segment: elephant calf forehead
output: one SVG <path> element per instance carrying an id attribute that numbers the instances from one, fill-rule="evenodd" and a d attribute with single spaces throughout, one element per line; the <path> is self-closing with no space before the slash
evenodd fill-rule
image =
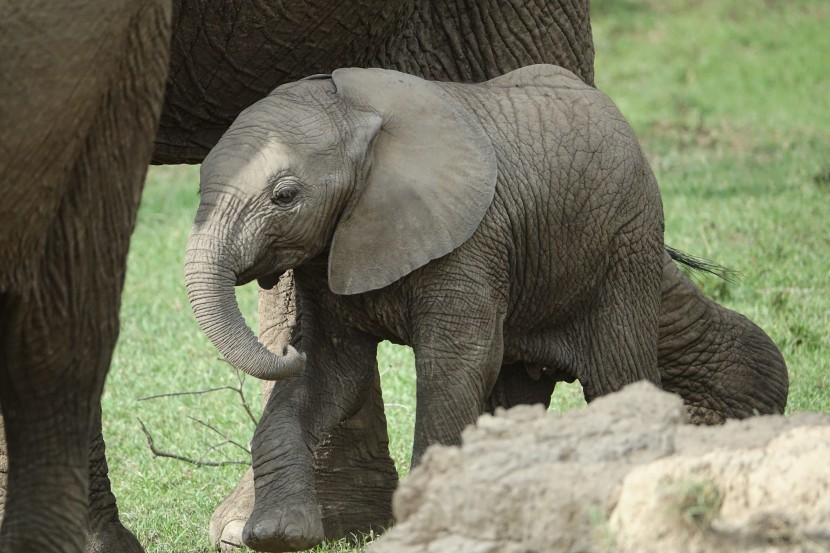
<path id="1" fill-rule="evenodd" d="M 294 172 L 310 162 L 319 162 L 321 157 L 330 157 L 339 150 L 342 123 L 338 124 L 330 114 L 320 109 L 314 109 L 310 106 L 261 101 L 244 112 L 240 116 L 222 137 L 203 163 L 202 178 L 225 180 L 229 178 L 256 177 L 265 173 L 273 175 L 282 171 Z"/>
<path id="2" fill-rule="evenodd" d="M 266 141 L 288 144 L 308 144 L 323 147 L 334 144 L 339 137 L 339 130 L 342 125 L 337 123 L 342 119 L 330 103 L 311 95 L 301 96 L 293 92 L 281 93 L 276 92 L 253 105 L 240 116 L 228 132 L 232 132 L 237 125 L 256 129 Z"/>
<path id="3" fill-rule="evenodd" d="M 263 186 L 273 177 L 283 174 L 301 175 L 306 173 L 309 166 L 314 164 L 324 155 L 319 150 L 322 146 L 305 143 L 291 144 L 281 138 L 273 136 L 264 139 L 248 140 L 231 140 L 219 143 L 204 161 L 201 168 L 201 184 L 225 184 L 232 183 L 236 186 L 242 186 L 246 184 Z"/>

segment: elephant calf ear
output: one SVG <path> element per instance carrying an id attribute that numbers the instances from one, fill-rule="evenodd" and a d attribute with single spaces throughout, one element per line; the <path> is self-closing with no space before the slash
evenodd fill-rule
<path id="1" fill-rule="evenodd" d="M 446 255 L 472 236 L 493 200 L 497 175 L 496 156 L 491 142 L 476 117 L 439 85 L 410 75 L 388 70 L 351 68 L 334 71 L 333 78 L 338 94 L 368 118 L 380 116 L 382 123 L 372 145 L 372 164 L 361 194 L 339 223 L 333 237 L 329 259 L 329 286 L 336 294 L 356 294 L 384 287 L 434 259 Z"/>

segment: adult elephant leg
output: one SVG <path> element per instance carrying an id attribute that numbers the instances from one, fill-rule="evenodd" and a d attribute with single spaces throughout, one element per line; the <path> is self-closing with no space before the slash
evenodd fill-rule
<path id="1" fill-rule="evenodd" d="M 2 413 L 0 413 L 0 525 L 1 527 L 5 505 L 6 491 L 7 482 L 8 462 L 7 450 L 5 440 L 5 431 L 3 421 Z"/>
<path id="2" fill-rule="evenodd" d="M 60 340 L 40 333 L 35 329 L 46 328 L 45 314 L 28 302 L 16 302 L 11 311 L 10 326 L 20 329 L 9 336 L 19 345 L 10 352 L 6 374 L 0 375 L 0 393 L 5 421 L 9 461 L 7 505 L 0 534 L 0 551 L 84 551 L 88 520 L 89 440 L 94 403 L 99 399 L 105 371 L 115 340 L 115 322 L 103 325 L 97 337 L 85 337 L 77 330 Z M 49 317 L 49 323 L 58 319 L 59 325 L 69 325 L 78 320 L 91 324 L 92 314 L 70 304 L 65 307 L 75 317 Z M 57 359 L 44 359 L 39 343 L 51 343 L 47 353 L 56 354 Z"/>
<path id="3" fill-rule="evenodd" d="M 105 447 L 101 431 L 100 404 L 97 410 L 96 420 L 93 426 L 93 432 L 96 436 L 90 441 L 89 492 L 89 531 L 87 537 L 87 553 L 106 553 L 114 551 L 129 553 L 142 553 L 143 550 L 132 533 L 121 524 L 115 498 L 111 491 L 105 454 Z M 2 415 L 0 418 L 0 521 L 2 521 L 5 501 L 7 468 L 8 464 Z"/>
<path id="4" fill-rule="evenodd" d="M 93 426 L 93 436 L 90 442 L 89 483 L 89 530 L 87 536 L 86 553 L 108 553 L 116 551 L 120 553 L 142 553 L 143 550 L 134 535 L 120 522 L 116 499 L 112 492 L 108 475 L 108 466 L 105 454 L 105 445 L 101 429 L 101 408 L 99 404 L 95 410 L 96 414 Z"/>
<path id="5" fill-rule="evenodd" d="M 6 109 L 0 136 L 3 195 L 0 207 L 0 294 L 0 397 L 9 458 L 6 506 L 0 534 L 0 552 L 84 552 L 88 524 L 89 440 L 102 387 L 118 332 L 118 310 L 129 243 L 163 93 L 169 28 L 169 8 L 151 3 L 107 2 L 79 5 L 69 2 L 53 6 L 45 13 L 15 9 L 0 16 L 0 50 L 15 53 L 4 61 L 0 95 Z"/>
<path id="6" fill-rule="evenodd" d="M 66 282 L 62 274 L 44 268 L 43 294 L 31 293 L 36 297 L 16 298 L 4 306 L 8 323 L 3 340 L 4 370 L 0 376 L 0 401 L 5 419 L 9 464 L 7 505 L 0 536 L 0 551 L 83 551 L 88 522 L 89 440 L 94 414 L 117 335 L 117 309 L 123 270 L 110 266 L 99 269 L 117 282 L 104 282 L 89 273 L 98 270 L 98 255 L 83 254 L 71 260 L 61 259 L 68 253 L 59 238 L 49 242 L 47 253 L 77 279 Z M 86 247 L 104 247 L 102 229 L 90 229 L 86 223 L 79 223 Z M 64 213 L 59 218 L 59 233 L 83 219 L 81 213 Z M 119 261 L 126 262 L 127 243 L 110 245 Z M 90 298 L 86 287 L 90 281 L 95 294 Z M 84 200 L 76 205 L 89 205 Z"/>
<path id="7" fill-rule="evenodd" d="M 700 424 L 718 424 L 729 418 L 744 418 L 757 414 L 783 413 L 788 396 L 788 377 L 786 364 L 779 350 L 765 332 L 751 321 L 740 314 L 725 308 L 703 295 L 700 289 L 682 273 L 667 253 L 663 261 L 663 273 L 659 329 L 658 360 L 663 388 L 681 395 L 684 399 L 693 422 Z"/>

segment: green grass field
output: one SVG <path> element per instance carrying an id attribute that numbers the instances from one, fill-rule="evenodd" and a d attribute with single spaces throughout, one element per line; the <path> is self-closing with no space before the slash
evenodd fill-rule
<path id="1" fill-rule="evenodd" d="M 765 329 L 782 349 L 789 365 L 791 382 L 789 411 L 814 410 L 830 412 L 830 313 L 830 54 L 830 3 L 819 0 L 593 0 L 597 85 L 614 99 L 639 136 L 660 182 L 665 206 L 667 242 L 676 248 L 717 261 L 743 275 L 733 284 L 706 277 L 700 284 L 718 301 L 747 315 Z M 224 439 L 193 419 L 200 419 L 245 446 L 254 427 L 233 391 L 139 401 L 150 395 L 237 385 L 237 378 L 202 335 L 190 313 L 183 285 L 182 257 L 197 202 L 198 169 L 190 167 L 156 167 L 150 172 L 133 242 L 122 309 L 122 331 L 104 397 L 104 424 L 112 477 L 125 523 L 135 531 L 148 552 L 180 553 L 210 551 L 206 528 L 213 509 L 234 486 L 244 470 L 243 466 L 196 467 L 169 459 L 152 459 L 137 419 L 152 429 L 157 447 L 199 459 L 244 461 L 248 454 L 232 444 L 210 449 Z M 379 353 L 394 458 L 405 471 L 412 434 L 414 407 L 412 352 L 383 344 Z M 584 405 L 578 385 L 559 387 L 553 397 L 556 410 Z M 251 323 L 256 317 L 256 288 L 248 285 L 237 292 Z M 243 386 L 256 413 L 261 404 L 258 384 L 249 379 Z M 342 543 L 320 551 L 350 551 Z"/>

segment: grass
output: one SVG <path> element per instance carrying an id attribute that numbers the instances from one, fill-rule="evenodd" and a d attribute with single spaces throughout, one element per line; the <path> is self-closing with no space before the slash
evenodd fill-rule
<path id="1" fill-rule="evenodd" d="M 704 277 L 700 285 L 718 301 L 747 315 L 765 329 L 782 349 L 791 371 L 790 411 L 811 410 L 830 412 L 830 377 L 827 370 L 830 338 L 830 117 L 828 68 L 830 4 L 819 0 L 593 0 L 597 85 L 615 100 L 638 134 L 660 182 L 665 206 L 667 242 L 677 248 L 716 261 L 743 274 L 735 284 Z M 151 169 L 133 243 L 122 309 L 122 330 L 104 400 L 105 429 L 112 477 L 125 523 L 135 531 L 148 552 L 208 552 L 207 523 L 214 507 L 232 490 L 244 467 L 198 468 L 168 459 L 152 459 L 139 428 L 138 417 L 153 431 L 157 447 L 197 458 L 218 441 L 215 434 L 187 417 L 198 417 L 245 445 L 253 427 L 233 392 L 138 401 L 153 394 L 237 385 L 236 377 L 202 335 L 190 313 L 183 286 L 182 259 L 187 234 L 198 202 L 196 168 L 159 167 Z M 378 352 L 394 457 L 401 471 L 405 470 L 412 437 L 414 406 L 412 352 L 384 344 Z M 562 410 L 582 404 L 578 385 L 557 387 L 553 407 Z M 237 291 L 244 311 L 255 321 L 256 290 L 249 286 Z M 211 452 L 213 459 L 245 459 L 247 454 L 233 445 Z M 256 411 L 260 404 L 258 383 L 249 380 L 243 384 Z M 349 551 L 348 545 L 338 544 L 324 551 Z"/>

